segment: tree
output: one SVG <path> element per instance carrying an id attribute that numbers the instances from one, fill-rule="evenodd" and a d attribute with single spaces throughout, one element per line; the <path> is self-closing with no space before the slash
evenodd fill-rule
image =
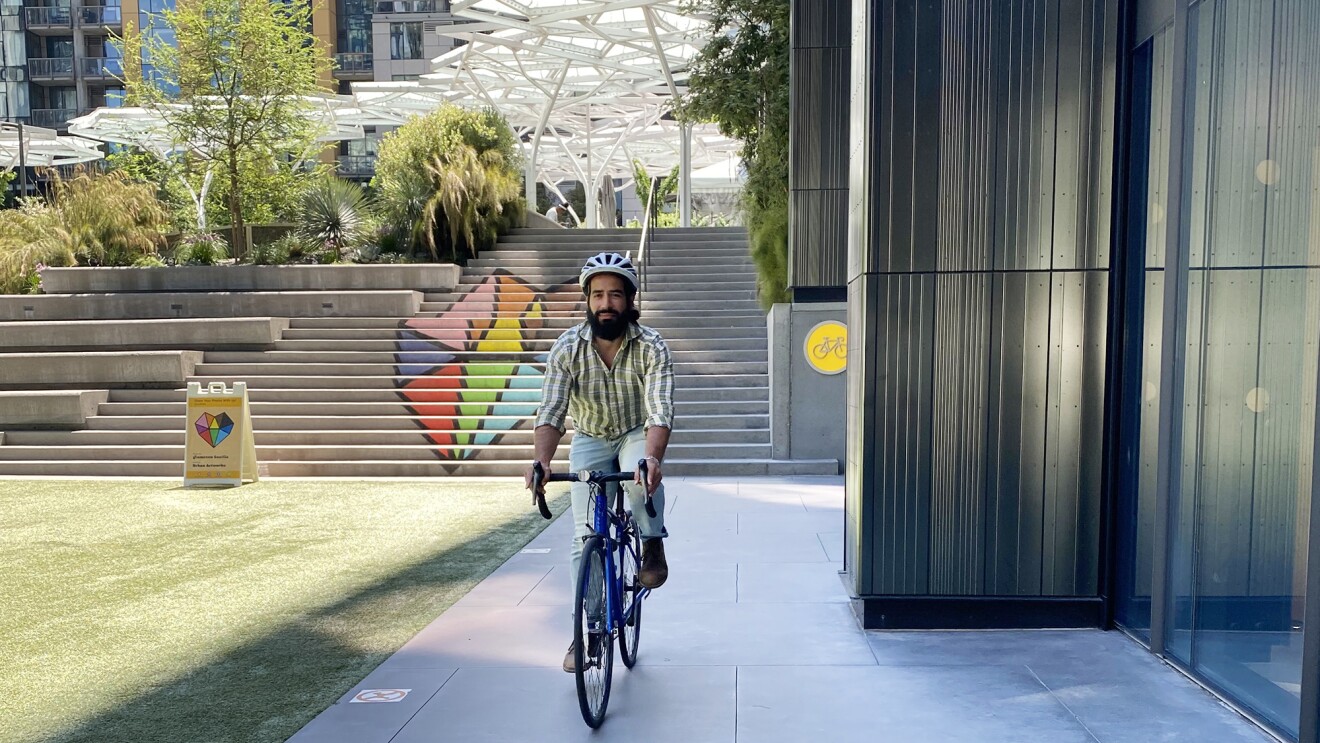
<path id="1" fill-rule="evenodd" d="M 314 104 L 305 97 L 328 92 L 319 83 L 327 77 L 330 60 L 320 41 L 311 32 L 311 0 L 191 0 L 162 15 L 168 35 L 138 32 L 126 23 L 126 34 L 115 41 L 124 58 L 127 103 L 151 108 L 164 119 L 172 138 L 182 151 L 181 162 L 208 187 L 213 176 L 226 205 L 233 233 L 235 255 L 244 253 L 246 215 L 259 213 L 269 198 L 287 196 L 306 162 L 318 152 L 318 127 L 308 115 Z M 172 34 L 177 43 L 165 41 Z"/>
<path id="2" fill-rule="evenodd" d="M 717 123 L 722 133 L 743 141 L 742 157 L 749 175 L 743 191 L 743 211 L 758 272 L 761 302 L 766 305 L 790 300 L 787 286 L 790 0 L 690 0 L 687 11 L 707 18 L 710 41 L 695 58 L 690 68 L 689 91 L 680 104 L 679 113 L 685 120 Z"/>
<path id="3" fill-rule="evenodd" d="M 373 180 L 382 221 L 396 230 L 395 241 L 411 252 L 428 252 L 433 260 L 460 260 L 492 245 L 499 234 L 520 223 L 524 212 L 521 159 L 514 136 L 503 117 L 492 110 L 472 110 L 446 103 L 430 114 L 413 119 L 384 137 L 379 148 L 376 174 Z"/>

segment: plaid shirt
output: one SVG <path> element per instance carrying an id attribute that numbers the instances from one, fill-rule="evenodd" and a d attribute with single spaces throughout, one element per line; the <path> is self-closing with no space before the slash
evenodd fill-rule
<path id="1" fill-rule="evenodd" d="M 611 368 L 607 368 L 594 348 L 589 324 L 584 322 L 563 333 L 551 348 L 547 362 L 541 402 L 535 426 L 550 425 L 564 432 L 566 414 L 572 415 L 577 430 L 594 438 L 614 439 L 641 425 L 672 428 L 674 379 L 671 353 L 659 333 L 648 327 L 631 324 Z"/>

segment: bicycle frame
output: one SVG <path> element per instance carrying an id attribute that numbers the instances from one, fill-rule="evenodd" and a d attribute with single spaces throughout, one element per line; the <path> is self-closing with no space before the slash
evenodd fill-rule
<path id="1" fill-rule="evenodd" d="M 534 501 L 545 518 L 552 518 L 543 495 L 539 493 L 540 483 L 547 481 L 585 482 L 590 489 L 592 519 L 591 523 L 592 531 L 587 537 L 599 535 L 603 540 L 609 558 L 606 562 L 606 633 L 612 637 L 625 619 L 622 615 L 622 579 L 618 572 L 626 551 L 630 548 L 626 540 L 621 538 L 629 522 L 635 523 L 624 507 L 624 481 L 633 479 L 634 473 L 624 472 L 584 471 L 580 473 L 553 474 L 545 480 L 537 463 L 532 487 Z M 616 483 L 616 507 L 612 512 L 607 502 L 606 487 L 609 483 Z M 649 515 L 655 516 L 651 498 L 647 495 L 644 504 Z M 647 469 L 646 461 L 638 462 L 638 470 L 645 481 Z M 635 601 L 639 602 L 649 594 L 651 589 L 642 587 Z"/>
<path id="2" fill-rule="evenodd" d="M 623 602 L 621 593 L 624 588 L 622 578 L 618 573 L 618 566 L 623 564 L 625 554 L 631 547 L 623 535 L 629 523 L 635 523 L 624 511 L 624 490 L 622 481 L 617 483 L 615 509 L 611 512 L 607 501 L 606 482 L 598 482 L 594 477 L 603 473 L 593 472 L 587 482 L 591 490 L 592 508 L 592 533 L 583 538 L 598 535 L 602 537 L 606 552 L 612 558 L 605 561 L 607 591 L 605 613 L 606 624 L 605 633 L 612 638 L 625 619 L 622 613 Z M 643 587 L 634 601 L 639 602 L 652 590 Z"/>

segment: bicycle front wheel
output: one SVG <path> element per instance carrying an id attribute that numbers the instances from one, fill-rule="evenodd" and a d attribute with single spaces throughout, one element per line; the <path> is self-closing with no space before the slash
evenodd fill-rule
<path id="1" fill-rule="evenodd" d="M 634 524 L 624 535 L 619 548 L 620 562 L 619 568 L 622 581 L 622 620 L 618 637 L 621 659 L 626 667 L 631 668 L 635 665 L 640 634 L 642 600 L 640 596 L 643 589 L 638 578 L 640 567 L 641 543 Z"/>
<path id="2" fill-rule="evenodd" d="M 606 560 L 610 559 L 601 536 L 594 536 L 587 539 L 584 545 L 578 578 L 574 609 L 575 677 L 581 713 L 586 723 L 593 728 L 598 728 L 603 721 L 609 697 L 612 677 L 613 642 L 608 629 L 606 599 L 607 583 Z"/>

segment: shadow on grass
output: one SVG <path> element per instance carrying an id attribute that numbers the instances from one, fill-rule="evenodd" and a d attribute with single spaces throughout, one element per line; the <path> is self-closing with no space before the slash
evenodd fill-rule
<path id="1" fill-rule="evenodd" d="M 283 741 L 336 701 L 416 633 L 536 536 L 548 523 L 535 513 L 510 520 L 486 533 L 445 550 L 335 604 L 310 613 L 295 615 L 266 635 L 164 685 L 147 689 L 94 719 L 45 739 L 57 743 L 210 743 Z M 414 617 L 387 631 L 367 619 L 384 612 Z M 563 494 L 552 505 L 556 514 L 562 513 L 569 499 Z"/>

